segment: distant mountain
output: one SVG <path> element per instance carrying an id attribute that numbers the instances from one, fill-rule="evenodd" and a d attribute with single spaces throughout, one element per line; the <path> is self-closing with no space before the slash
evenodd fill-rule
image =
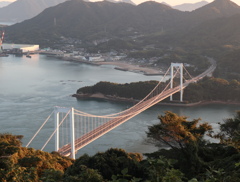
<path id="1" fill-rule="evenodd" d="M 162 2 L 160 3 L 171 7 L 170 5 L 165 2 Z"/>
<path id="2" fill-rule="evenodd" d="M 223 17 L 227 17 L 240 13 L 240 6 L 239 6 L 235 3 L 229 0 L 215 0 L 214 2 L 210 3 L 207 5 L 195 10 L 195 11 L 192 12 L 192 16 L 193 16 L 201 21 L 201 20 L 212 19 Z"/>
<path id="3" fill-rule="evenodd" d="M 1 1 L 0 4 L 0 8 L 8 5 L 12 3 L 13 2 L 5 1 Z"/>
<path id="4" fill-rule="evenodd" d="M 206 1 L 200 1 L 202 2 L 192 3 L 186 3 L 179 5 L 173 6 L 174 9 L 177 9 L 181 11 L 192 11 L 197 9 L 208 4 L 208 2 Z"/>
<path id="5" fill-rule="evenodd" d="M 136 5 L 133 1 L 129 0 L 119 0 L 119 2 L 128 3 L 134 5 Z"/>
<path id="6" fill-rule="evenodd" d="M 113 3 L 128 3 L 133 5 L 137 5 L 135 3 L 130 0 L 105 0 Z"/>
<path id="7" fill-rule="evenodd" d="M 180 24 L 181 18 L 184 13 L 178 10 L 172 9 L 171 7 L 155 2 L 146 2 L 137 6 L 126 3 L 112 3 L 107 1 L 95 2 L 87 2 L 80 0 L 73 0 L 71 1 L 67 1 L 63 3 L 45 10 L 37 16 L 31 19 L 18 24 L 16 24 L 8 28 L 8 34 L 16 40 L 28 40 L 34 37 L 41 37 L 48 38 L 51 36 L 57 36 L 75 37 L 85 39 L 91 36 L 93 37 L 105 35 L 112 36 L 119 36 L 131 34 L 135 32 L 155 32 L 161 30 L 162 28 L 167 29 L 174 29 L 177 24 Z M 43 42 L 43 39 L 39 40 Z"/>
<path id="8" fill-rule="evenodd" d="M 240 30 L 234 33 L 235 26 L 237 27 L 240 21 L 232 15 L 240 14 L 240 7 L 234 3 L 228 0 L 217 0 L 191 12 L 185 12 L 174 9 L 164 4 L 151 1 L 146 2 L 136 6 L 128 3 L 112 3 L 107 1 L 95 2 L 86 2 L 82 0 L 70 0 L 53 7 L 48 8 L 38 15 L 31 19 L 11 26 L 6 29 L 6 37 L 16 43 L 32 43 L 45 44 L 50 43 L 54 44 L 55 41 L 59 41 L 61 37 L 69 37 L 83 40 L 93 40 L 107 38 L 124 38 L 128 39 L 137 35 L 147 37 L 141 42 L 151 44 L 152 42 L 162 44 L 179 42 L 188 45 L 192 43 L 197 45 L 197 40 L 206 42 L 213 41 L 215 30 L 217 36 L 224 35 L 218 42 L 224 44 L 229 41 L 238 40 Z M 224 29 L 221 28 L 229 29 L 232 34 L 216 32 Z M 230 22 L 235 22 L 236 25 L 230 24 Z M 208 28 L 210 33 L 208 35 Z M 213 36 L 208 38 L 208 36 Z"/>
<path id="9" fill-rule="evenodd" d="M 240 43 L 240 14 L 235 14 L 235 15 L 228 17 L 217 18 L 217 19 L 207 21 L 199 25 L 187 32 L 186 32 L 184 36 L 182 36 L 180 43 L 182 45 L 187 45 L 193 47 L 204 47 L 211 48 L 219 46 L 232 45 L 239 45 Z"/>
<path id="10" fill-rule="evenodd" d="M 24 20 L 29 19 L 35 16 L 41 12 L 45 9 L 51 6 L 54 6 L 67 0 L 18 0 L 12 3 L 7 6 L 0 8 L 0 21 L 11 22 L 20 22 Z"/>

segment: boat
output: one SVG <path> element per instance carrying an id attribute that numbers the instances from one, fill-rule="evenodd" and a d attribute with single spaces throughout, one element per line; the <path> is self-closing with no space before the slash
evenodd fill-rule
<path id="1" fill-rule="evenodd" d="M 31 58 L 30 54 L 28 53 L 27 52 L 26 57 Z"/>

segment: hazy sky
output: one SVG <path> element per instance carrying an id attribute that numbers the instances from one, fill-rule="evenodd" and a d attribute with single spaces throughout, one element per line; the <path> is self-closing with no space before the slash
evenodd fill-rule
<path id="1" fill-rule="evenodd" d="M 155 0 L 158 2 L 165 2 L 170 5 L 172 5 L 172 6 L 181 4 L 186 3 L 194 3 L 202 1 L 200 0 Z M 131 0 L 135 3 L 138 4 L 143 2 L 147 0 Z M 231 0 L 234 2 L 239 5 L 240 5 L 240 0 Z M 14 0 L 0 0 L 1 1 L 16 1 Z M 207 0 L 205 1 L 211 2 L 214 0 Z"/>

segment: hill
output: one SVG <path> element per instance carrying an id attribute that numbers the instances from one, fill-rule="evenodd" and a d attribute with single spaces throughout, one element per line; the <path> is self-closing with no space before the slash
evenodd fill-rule
<path id="1" fill-rule="evenodd" d="M 240 12 L 240 7 L 229 0 L 216 0 L 209 4 L 191 12 L 183 12 L 172 8 L 164 4 L 150 1 L 141 4 L 137 6 L 127 3 L 114 3 L 106 1 L 98 2 L 88 2 L 80 0 L 70 0 L 53 7 L 48 8 L 35 17 L 26 21 L 14 25 L 7 28 L 6 38 L 11 42 L 20 43 L 37 43 L 41 45 L 54 44 L 60 40 L 60 37 L 79 39 L 82 41 L 92 41 L 100 39 L 104 39 L 108 40 L 119 39 L 126 45 L 131 41 L 139 46 L 143 46 L 152 44 L 171 45 L 175 44 L 191 46 L 191 44 L 200 46 L 207 45 L 217 45 L 237 43 L 239 36 L 238 29 L 233 27 L 238 27 L 238 20 L 237 16 Z M 234 19 L 233 15 L 237 15 Z"/>
<path id="2" fill-rule="evenodd" d="M 35 16 L 41 12 L 45 9 L 51 6 L 54 6 L 67 0 L 50 0 L 52 1 L 46 0 L 18 0 L 12 3 L 7 6 L 0 8 L 0 21 L 11 22 L 20 22 L 24 20 L 29 19 Z"/>
<path id="3" fill-rule="evenodd" d="M 186 45 L 193 47 L 195 46 L 199 48 L 202 47 L 206 47 L 210 48 L 214 47 L 230 45 L 234 45 L 236 46 L 240 44 L 240 14 L 235 14 L 235 15 L 228 17 L 224 17 L 212 20 L 207 21 L 197 26 L 186 33 L 182 38 L 180 42 Z"/>
<path id="4" fill-rule="evenodd" d="M 177 9 L 181 11 L 192 11 L 204 6 L 208 4 L 208 2 L 206 1 L 200 1 L 202 2 L 192 3 L 186 3 L 174 6 L 172 7 L 175 9 Z"/>
<path id="5" fill-rule="evenodd" d="M 154 2 L 147 2 L 137 6 L 126 3 L 113 3 L 105 1 L 99 2 L 87 2 L 80 0 L 72 0 L 47 9 L 34 18 L 12 26 L 7 29 L 8 35 L 11 36 L 11 40 L 18 40 L 19 42 L 32 41 L 42 41 L 43 39 L 50 39 L 54 36 L 58 37 L 60 36 L 86 39 L 89 37 L 115 36 L 130 35 L 135 33 L 133 32 L 142 32 L 142 33 L 159 31 L 163 27 L 167 29 L 174 29 L 181 20 L 183 12 L 175 10 L 168 6 Z M 36 36 L 40 38 L 40 40 L 35 40 Z"/>
<path id="6" fill-rule="evenodd" d="M 215 0 L 214 2 L 210 3 L 209 4 L 198 9 L 197 9 L 191 13 L 191 17 L 195 22 L 196 18 L 199 22 L 202 22 L 210 19 L 214 19 L 222 17 L 228 17 L 240 13 L 240 6 L 239 6 L 235 3 L 229 0 Z"/>

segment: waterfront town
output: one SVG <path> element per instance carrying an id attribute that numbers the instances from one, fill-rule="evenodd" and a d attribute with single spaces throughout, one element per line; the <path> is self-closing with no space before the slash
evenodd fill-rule
<path id="1" fill-rule="evenodd" d="M 83 48 L 75 49 L 73 45 L 67 45 L 59 49 L 46 48 L 40 49 L 38 45 L 4 44 L 3 45 L 5 55 L 8 54 L 13 54 L 17 56 L 21 56 L 25 55 L 29 57 L 29 54 L 37 54 L 35 53 L 45 54 L 48 56 L 68 61 L 72 61 L 82 63 L 96 65 L 114 65 L 116 69 L 124 71 L 131 71 L 139 73 L 142 73 L 146 75 L 159 75 L 163 74 L 163 69 L 165 68 L 160 68 L 157 64 L 158 60 L 163 57 L 153 57 L 149 59 L 141 58 L 129 58 L 126 53 L 119 52 L 114 50 L 104 53 L 89 53 Z"/>

